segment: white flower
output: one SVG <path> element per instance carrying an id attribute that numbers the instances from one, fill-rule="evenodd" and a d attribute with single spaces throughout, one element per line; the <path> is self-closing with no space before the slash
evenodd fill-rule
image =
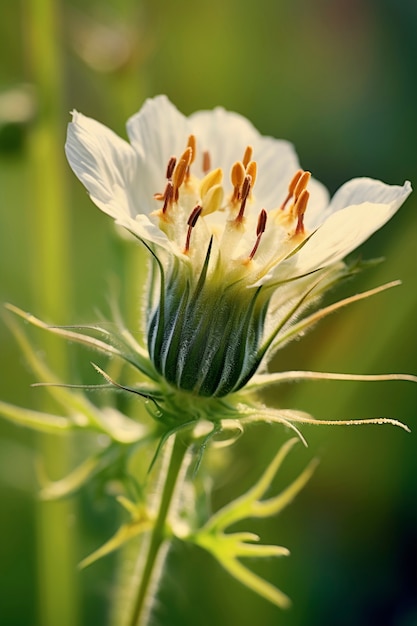
<path id="1" fill-rule="evenodd" d="M 296 209 L 289 210 L 294 201 L 294 195 L 283 210 L 279 209 L 287 195 L 290 182 L 300 168 L 293 147 L 287 142 L 261 136 L 247 120 L 237 114 L 218 108 L 213 111 L 200 111 L 186 118 L 162 95 L 146 102 L 140 112 L 128 120 L 127 128 L 130 145 L 99 123 L 76 112 L 69 127 L 66 153 L 73 170 L 86 187 L 97 206 L 144 241 L 156 244 L 181 257 L 198 255 L 207 250 L 209 239 L 213 233 L 220 248 L 224 266 L 248 261 L 257 239 L 256 232 L 262 209 L 266 211 L 267 219 L 260 243 L 250 263 L 246 263 L 245 270 L 252 280 L 267 282 L 289 272 L 288 264 L 300 274 L 326 266 L 343 258 L 389 220 L 410 193 L 411 187 L 407 181 L 403 186 L 390 186 L 378 181 L 365 178 L 354 179 L 340 188 L 329 204 L 327 190 L 314 179 L 306 180 L 302 188 L 307 189 L 305 218 L 297 237 L 295 232 L 300 218 Z M 185 171 L 178 187 L 178 201 L 171 200 L 162 218 L 163 201 L 154 199 L 157 192 L 163 194 L 167 185 L 166 170 L 171 157 L 176 157 L 176 175 L 180 176 L 180 158 L 185 154 Z M 236 195 L 241 196 L 244 179 L 250 176 L 249 193 L 242 219 L 235 223 L 242 203 L 238 198 L 232 201 L 233 187 L 230 177 L 235 163 L 235 177 L 239 183 Z M 196 205 L 202 208 L 185 255 L 189 218 Z M 193 145 L 187 155 L 186 148 L 191 141 Z"/>
<path id="2" fill-rule="evenodd" d="M 160 269 L 161 291 L 152 288 L 148 311 L 148 350 L 156 367 L 172 385 L 204 395 L 225 395 L 242 387 L 255 372 L 266 353 L 277 347 L 277 338 L 293 324 L 300 313 L 348 270 L 341 260 L 391 218 L 411 192 L 410 182 L 396 187 L 366 178 L 354 179 L 342 186 L 330 202 L 325 187 L 301 169 L 291 143 L 260 135 L 245 118 L 220 108 L 198 112 L 186 118 L 163 95 L 147 101 L 141 110 L 127 122 L 129 144 L 101 124 L 76 112 L 69 126 L 66 153 L 71 166 L 97 206 L 141 240 L 153 253 Z"/>

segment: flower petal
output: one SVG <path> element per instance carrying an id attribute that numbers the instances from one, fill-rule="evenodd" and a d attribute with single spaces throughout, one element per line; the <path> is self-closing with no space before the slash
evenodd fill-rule
<path id="1" fill-rule="evenodd" d="M 170 102 L 166 96 L 158 96 L 151 99 L 146 100 L 140 111 L 131 117 L 127 123 L 127 132 L 130 140 L 146 175 L 140 180 L 141 194 L 146 206 L 141 208 L 142 212 L 149 212 L 160 207 L 157 203 L 153 204 L 153 195 L 157 192 L 163 192 L 165 184 L 165 174 L 168 161 L 172 156 L 179 158 L 187 146 L 187 140 L 191 132 L 187 118 Z"/>
<path id="2" fill-rule="evenodd" d="M 65 149 L 68 160 L 74 172 L 87 189 L 93 202 L 105 213 L 111 216 L 119 224 L 136 234 L 139 238 L 156 243 L 171 250 L 171 244 L 165 234 L 144 215 L 150 207 L 150 202 L 146 200 L 143 191 L 141 193 L 141 182 L 147 180 L 146 173 L 134 149 L 112 131 L 100 123 L 77 112 L 73 112 L 73 120 L 69 125 Z M 145 205 L 141 207 L 141 198 Z"/>
<path id="3" fill-rule="evenodd" d="M 191 115 L 189 119 L 192 131 L 196 135 L 198 144 L 201 144 L 201 150 L 209 150 L 212 168 L 222 167 L 226 179 L 229 175 L 233 164 L 242 157 L 247 146 L 251 146 L 253 150 L 253 159 L 258 163 L 258 175 L 255 190 L 256 203 L 271 210 L 285 198 L 288 185 L 292 177 L 299 167 L 298 159 L 292 144 L 286 141 L 262 136 L 248 120 L 239 114 L 218 107 L 212 111 L 200 111 Z"/>
<path id="4" fill-rule="evenodd" d="M 294 274 L 294 270 L 299 274 L 304 274 L 329 265 L 340 260 L 360 245 L 388 221 L 399 208 L 411 192 L 411 186 L 408 181 L 402 186 L 390 186 L 378 181 L 364 178 L 350 181 L 343 186 L 337 193 L 330 204 L 328 211 L 330 215 L 324 222 L 311 236 L 297 254 L 276 268 L 279 275 L 284 277 L 287 273 Z M 356 204 L 346 205 L 349 201 Z"/>

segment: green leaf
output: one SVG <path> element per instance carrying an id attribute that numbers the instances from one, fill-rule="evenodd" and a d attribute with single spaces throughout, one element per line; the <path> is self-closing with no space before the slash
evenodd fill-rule
<path id="1" fill-rule="evenodd" d="M 152 529 L 154 522 L 148 515 L 142 504 L 134 506 L 130 501 L 122 500 L 119 497 L 119 501 L 132 515 L 132 520 L 120 527 L 109 541 L 80 562 L 79 567 L 82 569 L 90 565 L 99 559 L 118 549 L 124 544 L 133 538 Z"/>
<path id="2" fill-rule="evenodd" d="M 53 481 L 49 481 L 46 477 L 43 467 L 39 467 L 39 472 L 42 489 L 40 493 L 41 500 L 52 500 L 67 497 L 77 491 L 84 484 L 99 470 L 102 465 L 102 455 L 97 455 L 89 458 L 78 466 L 69 474 L 65 477 L 59 480 Z"/>
<path id="3" fill-rule="evenodd" d="M 224 533 L 227 527 L 248 517 L 268 517 L 279 513 L 299 493 L 313 473 L 316 461 L 311 462 L 297 479 L 277 496 L 266 500 L 262 500 L 287 455 L 298 439 L 293 438 L 283 445 L 255 485 L 244 494 L 215 513 L 202 528 L 192 533 L 184 539 L 195 543 L 210 552 L 231 575 L 254 592 L 281 608 L 287 608 L 290 604 L 289 598 L 281 591 L 271 584 L 249 570 L 237 559 L 251 557 L 259 558 L 288 555 L 289 551 L 285 547 L 279 546 L 256 544 L 260 537 L 250 532 Z"/>
<path id="4" fill-rule="evenodd" d="M 59 434 L 70 430 L 75 427 L 72 421 L 64 417 L 18 407 L 4 402 L 0 402 L 0 414 L 5 418 L 18 425 L 27 427 L 40 432 L 52 433 Z"/>

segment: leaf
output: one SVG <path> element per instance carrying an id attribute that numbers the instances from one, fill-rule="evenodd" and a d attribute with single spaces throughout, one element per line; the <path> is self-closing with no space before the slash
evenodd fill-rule
<path id="1" fill-rule="evenodd" d="M 80 562 L 79 568 L 83 569 L 105 556 L 118 549 L 124 544 L 133 538 L 152 529 L 154 523 L 148 516 L 141 505 L 140 507 L 136 507 L 135 517 L 129 522 L 121 526 L 116 532 L 111 539 L 102 546 Z M 126 504 L 122 503 L 125 508 L 126 508 Z"/>
<path id="2" fill-rule="evenodd" d="M 59 434 L 72 429 L 74 425 L 72 421 L 64 417 L 18 407 L 4 402 L 0 402 L 0 413 L 5 418 L 18 425 L 27 427 L 40 432 Z"/>
<path id="3" fill-rule="evenodd" d="M 261 558 L 288 555 L 289 551 L 285 547 L 269 545 L 257 544 L 259 537 L 253 533 L 247 532 L 225 533 L 227 527 L 248 517 L 267 517 L 277 514 L 295 497 L 308 481 L 314 470 L 317 461 L 311 462 L 296 480 L 278 495 L 266 500 L 262 500 L 287 455 L 298 439 L 293 438 L 283 445 L 255 485 L 244 494 L 215 513 L 202 528 L 190 534 L 186 539 L 209 551 L 229 573 L 248 588 L 277 606 L 281 608 L 288 608 L 291 603 L 289 598 L 280 590 L 251 571 L 240 562 L 238 558 Z"/>
<path id="4" fill-rule="evenodd" d="M 75 332 L 74 328 L 91 331 L 93 330 L 108 337 L 112 336 L 109 332 L 99 327 L 92 326 L 88 327 L 67 327 L 51 326 L 32 315 L 11 304 L 5 304 L 6 308 L 33 325 L 37 327 L 63 337 L 70 341 L 73 341 L 87 346 L 97 351 L 110 356 L 117 356 L 133 366 L 144 374 L 148 376 L 154 372 L 149 359 L 143 357 L 139 354 L 133 354 L 132 350 L 126 353 L 111 344 L 81 332 Z"/>
<path id="5" fill-rule="evenodd" d="M 102 455 L 97 455 L 89 458 L 78 466 L 69 474 L 65 477 L 59 480 L 53 481 L 49 481 L 46 477 L 43 467 L 39 467 L 40 481 L 42 485 L 40 496 L 42 500 L 53 500 L 69 496 L 78 490 L 91 477 L 99 470 L 102 464 Z"/>

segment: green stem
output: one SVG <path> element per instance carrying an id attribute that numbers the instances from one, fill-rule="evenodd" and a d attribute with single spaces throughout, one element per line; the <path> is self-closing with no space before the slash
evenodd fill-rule
<path id="1" fill-rule="evenodd" d="M 141 577 L 128 626 L 147 626 L 150 604 L 155 585 L 160 575 L 160 564 L 161 549 L 168 537 L 167 528 L 167 520 L 178 485 L 188 446 L 176 435 L 168 467 L 162 466 L 161 472 L 164 483 L 159 505 L 159 509 L 153 530 L 146 546 L 145 558 L 140 554 L 138 565 L 141 570 Z"/>
<path id="2" fill-rule="evenodd" d="M 65 167 L 63 149 L 65 129 L 63 98 L 63 69 L 61 57 L 62 34 L 59 27 L 61 3 L 57 0 L 29 0 L 25 3 L 26 47 L 30 79 L 36 91 L 38 109 L 36 119 L 31 126 L 29 140 L 29 154 L 31 174 L 28 203 L 31 240 L 31 284 L 33 288 L 32 306 L 40 316 L 58 323 L 68 322 L 67 315 L 70 310 L 71 290 L 69 240 L 70 220 L 65 191 Z M 79 597 L 76 576 L 76 538 L 71 521 L 77 517 L 73 501 L 67 501 L 39 503 L 37 509 L 37 524 L 39 623 L 43 626 L 73 626 L 79 623 Z M 69 441 L 42 435 L 39 445 L 48 475 L 52 479 L 60 478 L 67 473 L 71 464 L 71 449 Z M 64 378 L 68 368 L 66 348 L 62 341 L 58 343 L 53 336 L 44 338 L 44 349 L 48 357 L 48 363 L 58 375 Z M 47 410 L 55 408 L 46 398 L 41 400 L 42 409 Z"/>

